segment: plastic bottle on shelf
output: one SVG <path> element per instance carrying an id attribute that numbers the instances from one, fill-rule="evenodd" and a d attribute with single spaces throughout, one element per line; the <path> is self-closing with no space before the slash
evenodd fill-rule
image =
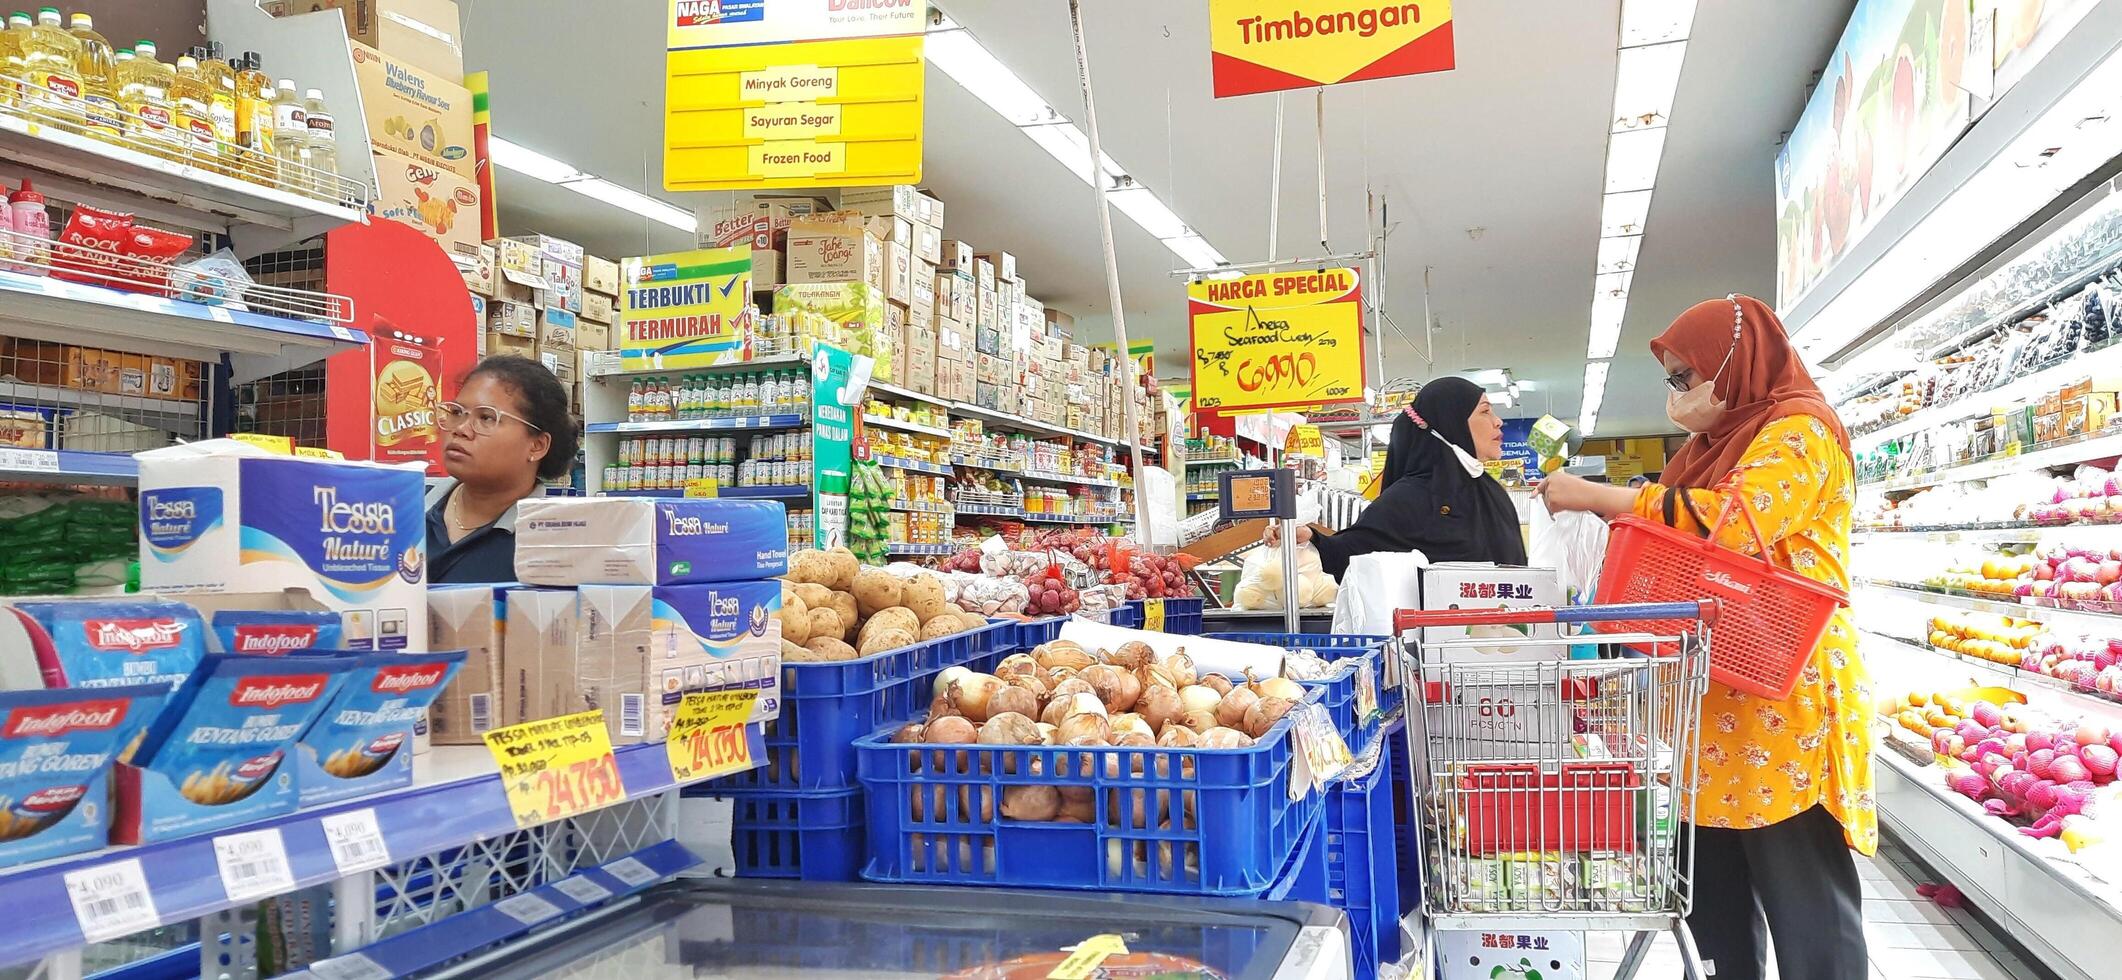
<path id="1" fill-rule="evenodd" d="M 220 166 L 220 149 L 215 135 L 212 92 L 195 54 L 179 55 L 170 83 L 168 95 L 173 115 L 173 127 L 178 134 L 183 162 L 208 170 L 218 170 Z"/>
<path id="2" fill-rule="evenodd" d="M 312 88 L 305 91 L 304 108 L 311 183 L 311 190 L 322 196 L 335 199 L 340 192 L 336 179 L 339 172 L 336 142 L 335 118 L 327 106 L 319 89 Z"/>
<path id="3" fill-rule="evenodd" d="M 176 80 L 175 72 L 170 66 L 159 61 L 157 48 L 152 40 L 142 39 L 132 48 L 128 59 L 122 51 L 116 75 L 119 104 L 131 143 L 167 159 L 182 161 L 184 133 L 177 127 L 171 92 Z"/>
<path id="4" fill-rule="evenodd" d="M 634 378 L 629 389 L 627 409 L 629 422 L 640 422 L 644 419 L 645 382 L 639 378 Z"/>
<path id="5" fill-rule="evenodd" d="M 0 105 L 14 105 L 20 102 L 22 88 L 22 79 L 28 73 L 23 50 L 34 22 L 27 12 L 15 11 L 9 15 L 0 27 L 0 77 L 0 101 Z"/>
<path id="6" fill-rule="evenodd" d="M 284 181 L 292 189 L 307 189 L 315 185 L 309 176 L 310 156 L 305 104 L 298 95 L 293 80 L 284 78 L 278 80 L 273 99 L 272 143 L 275 160 Z"/>
<path id="7" fill-rule="evenodd" d="M 262 57 L 256 52 L 246 52 L 229 63 L 235 72 L 237 109 L 237 142 L 243 151 L 240 156 L 243 174 L 246 179 L 267 184 L 278 183 L 278 168 L 275 148 L 274 107 L 277 91 L 271 78 L 262 71 Z"/>
<path id="8" fill-rule="evenodd" d="M 114 142 L 121 142 L 125 136 L 124 116 L 117 97 L 114 51 L 107 40 L 94 29 L 92 15 L 82 12 L 71 14 L 69 33 L 77 40 L 75 61 L 81 84 L 82 131 L 88 135 Z"/>
<path id="9" fill-rule="evenodd" d="M 13 235 L 14 228 L 12 210 L 6 203 L 7 197 L 7 189 L 4 183 L 0 183 L 0 270 L 13 269 L 13 265 L 8 261 L 13 257 L 15 246 Z"/>
<path id="10" fill-rule="evenodd" d="M 23 42 L 24 78 L 23 107 L 43 122 L 78 131 L 82 121 L 81 107 L 82 85 L 77 61 L 81 42 L 66 30 L 56 7 L 42 7 Z"/>
<path id="11" fill-rule="evenodd" d="M 220 44 L 215 42 L 202 49 L 194 48 L 202 78 L 207 84 L 210 100 L 210 112 L 216 145 L 215 161 L 219 172 L 232 176 L 240 175 L 242 159 L 238 142 L 239 97 L 236 71 L 224 57 Z"/>
<path id="12" fill-rule="evenodd" d="M 8 264 L 11 271 L 33 276 L 46 276 L 51 259 L 49 242 L 51 235 L 44 197 L 36 191 L 28 178 L 24 178 L 21 185 L 9 198 L 15 246 L 13 253 L 17 261 Z"/>

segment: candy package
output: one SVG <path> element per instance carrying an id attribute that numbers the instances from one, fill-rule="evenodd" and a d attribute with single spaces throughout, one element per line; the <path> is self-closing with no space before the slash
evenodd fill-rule
<path id="1" fill-rule="evenodd" d="M 124 281 L 109 283 L 115 288 L 158 296 L 171 296 L 172 262 L 192 246 L 194 240 L 191 236 L 163 229 L 135 225 L 121 242 L 120 253 L 131 261 L 125 263 L 126 273 Z"/>
<path id="2" fill-rule="evenodd" d="M 111 211 L 84 204 L 74 209 L 57 237 L 52 252 L 53 278 L 115 288 L 127 277 L 121 251 L 133 226 L 134 217 L 131 213 Z"/>

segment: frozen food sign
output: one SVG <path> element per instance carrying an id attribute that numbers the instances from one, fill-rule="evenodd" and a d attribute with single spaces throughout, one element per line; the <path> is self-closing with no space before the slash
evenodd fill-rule
<path id="1" fill-rule="evenodd" d="M 1210 0 L 1210 32 L 1214 93 L 1218 98 L 1448 70 L 1456 65 L 1450 0 L 1417 3 L 1352 0 Z"/>

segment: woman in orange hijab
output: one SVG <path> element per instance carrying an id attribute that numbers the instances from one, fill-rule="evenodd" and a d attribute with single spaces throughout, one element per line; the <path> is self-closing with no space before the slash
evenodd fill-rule
<path id="1" fill-rule="evenodd" d="M 1837 611 L 1790 696 L 1779 701 L 1741 693 L 1713 681 L 1703 702 L 1694 845 L 1694 904 L 1687 923 L 1718 980 L 1752 980 L 1765 974 L 1766 938 L 1773 941 L 1780 976 L 1827 980 L 1862 980 L 1868 975 L 1858 877 L 1849 849 L 1872 855 L 1877 843 L 1868 680 L 1855 648 L 1855 633 L 1845 609 Z M 1627 513 L 1704 536 L 1727 505 L 1744 504 L 1755 516 L 1774 564 L 1845 591 L 1854 476 L 1846 431 L 1807 372 L 1774 312 L 1753 297 L 1736 295 L 1691 306 L 1650 347 L 1668 373 L 1667 414 L 1690 437 L 1654 483 L 1623 489 L 1556 473 L 1540 489 L 1551 511 L 1584 510 L 1608 519 Z M 1735 518 L 1717 537 L 1719 544 L 1751 555 L 1760 552 L 1744 522 Z"/>

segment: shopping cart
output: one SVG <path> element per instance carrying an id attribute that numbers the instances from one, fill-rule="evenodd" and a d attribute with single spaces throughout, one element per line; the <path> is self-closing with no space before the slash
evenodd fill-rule
<path id="1" fill-rule="evenodd" d="M 1632 978 L 1659 930 L 1675 935 L 1689 978 L 1704 976 L 1685 918 L 1691 902 L 1692 823 L 1700 701 L 1708 686 L 1709 631 L 1718 607 L 1705 601 L 1518 610 L 1397 611 L 1394 620 L 1401 672 L 1410 685 L 1405 754 L 1422 852 L 1422 948 L 1436 950 L 1435 933 L 1447 931 L 1512 936 L 1528 932 L 1625 931 L 1634 933 L 1616 980 Z M 1435 638 L 1435 628 L 1647 621 L 1687 624 L 1672 635 L 1601 634 L 1622 655 L 1599 659 L 1566 659 L 1581 636 Z"/>

